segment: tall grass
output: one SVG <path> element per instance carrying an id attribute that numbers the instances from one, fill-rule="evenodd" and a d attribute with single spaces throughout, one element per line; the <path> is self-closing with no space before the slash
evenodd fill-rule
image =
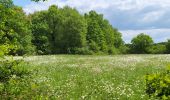
<path id="1" fill-rule="evenodd" d="M 107 99 L 105 100 L 111 99 L 116 100 L 120 99 L 121 100 L 145 100 L 149 99 L 145 92 L 145 74 L 158 73 L 164 71 L 164 67 L 170 62 L 170 55 L 128 55 L 106 56 L 91 56 L 69 55 L 52 55 L 50 56 L 33 56 L 24 58 L 24 60 L 28 62 L 32 65 L 29 69 L 34 70 L 38 70 L 38 75 L 34 78 L 41 82 L 44 81 L 49 85 L 55 90 L 55 96 L 59 99 L 71 99 L 75 100 L 84 99 L 100 100 Z"/>

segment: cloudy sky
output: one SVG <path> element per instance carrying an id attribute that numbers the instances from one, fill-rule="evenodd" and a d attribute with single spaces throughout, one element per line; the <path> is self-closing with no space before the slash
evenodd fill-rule
<path id="1" fill-rule="evenodd" d="M 104 15 L 106 19 L 108 19 L 113 26 L 119 29 L 123 36 L 124 42 L 129 43 L 133 37 L 140 33 L 145 33 L 149 35 L 153 38 L 155 42 L 161 42 L 166 41 L 169 37 L 170 39 L 170 0 L 49 0 L 46 2 L 40 2 L 38 3 L 32 2 L 28 0 L 13 0 L 16 5 L 22 6 L 24 10 L 27 14 L 32 13 L 35 11 L 38 11 L 48 9 L 49 6 L 55 4 L 61 7 L 68 5 L 72 7 L 77 8 L 82 14 L 91 10 L 95 10 L 99 13 L 105 14 Z"/>

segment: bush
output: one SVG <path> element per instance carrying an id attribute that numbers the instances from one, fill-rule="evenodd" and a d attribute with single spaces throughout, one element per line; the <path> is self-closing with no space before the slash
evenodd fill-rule
<path id="1" fill-rule="evenodd" d="M 17 61 L 10 61 L 6 60 L 8 61 L 1 61 L 0 66 L 0 74 L 1 72 L 0 77 L 0 82 L 4 82 L 4 83 L 8 82 L 11 78 L 15 76 L 16 77 L 23 77 L 23 76 L 28 74 L 30 72 L 23 67 L 18 67 L 23 64 L 20 64 L 24 62 L 19 60 Z"/>
<path id="2" fill-rule="evenodd" d="M 162 54 L 166 53 L 166 46 L 162 44 L 156 44 L 154 45 L 149 48 L 148 49 L 148 53 L 153 54 Z"/>
<path id="3" fill-rule="evenodd" d="M 148 75 L 146 77 L 146 93 L 152 98 L 157 99 L 170 100 L 170 65 L 168 69 L 166 72 L 158 74 Z"/>
<path id="4" fill-rule="evenodd" d="M 169 38 L 166 44 L 167 52 L 168 53 L 170 53 L 170 40 Z"/>
<path id="5" fill-rule="evenodd" d="M 82 47 L 84 48 L 76 48 L 75 50 L 75 54 L 90 55 L 94 54 L 94 52 L 90 50 L 86 47 Z"/>
<path id="6" fill-rule="evenodd" d="M 114 54 L 119 54 L 120 53 L 119 49 L 118 49 L 114 47 L 113 48 L 109 48 L 108 50 L 108 54 L 111 54 L 109 55 Z"/>
<path id="7" fill-rule="evenodd" d="M 119 49 L 120 54 L 128 54 L 130 49 L 128 46 L 124 45 L 122 46 L 120 46 Z"/>
<path id="8" fill-rule="evenodd" d="M 36 76 L 35 72 L 28 70 L 27 66 L 28 67 L 29 67 L 28 64 L 24 63 L 24 61 L 20 60 L 15 61 L 17 60 L 11 61 L 5 60 L 0 62 L 0 99 L 3 100 L 10 100 L 15 98 L 16 99 L 20 99 L 18 100 L 25 99 L 40 99 L 47 98 L 51 99 L 55 97 L 53 97 L 54 92 L 50 86 L 48 86 L 46 82 L 40 82 L 34 78 Z"/>

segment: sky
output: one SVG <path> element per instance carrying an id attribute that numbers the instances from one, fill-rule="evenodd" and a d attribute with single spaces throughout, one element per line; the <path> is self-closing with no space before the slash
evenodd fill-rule
<path id="1" fill-rule="evenodd" d="M 170 39 L 170 0 L 49 0 L 45 2 L 37 2 L 39 3 L 32 2 L 28 0 L 13 0 L 15 5 L 22 6 L 24 10 L 27 14 L 32 13 L 36 11 L 46 10 L 49 6 L 54 4 L 59 6 L 60 7 L 66 6 L 67 5 L 76 8 L 82 14 L 87 12 L 91 10 L 94 10 L 100 13 L 104 14 L 104 17 L 109 20 L 111 24 L 121 32 L 124 40 L 126 43 L 130 43 L 131 39 L 140 33 L 144 33 L 150 35 L 156 43 L 157 42 L 163 42 L 168 40 L 166 39 Z"/>

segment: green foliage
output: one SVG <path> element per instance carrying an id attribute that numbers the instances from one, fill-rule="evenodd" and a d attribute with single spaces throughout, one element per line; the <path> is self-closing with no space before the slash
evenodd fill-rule
<path id="1" fill-rule="evenodd" d="M 1 72 L 0 77 L 0 82 L 6 83 L 7 82 L 14 76 L 18 77 L 22 77 L 22 75 L 28 74 L 28 71 L 24 69 L 26 68 L 20 69 L 23 67 L 20 68 L 21 63 L 24 63 L 20 61 L 1 61 L 0 64 L 0 74 Z"/>
<path id="2" fill-rule="evenodd" d="M 82 48 L 75 48 L 74 52 L 75 50 L 75 54 L 90 55 L 94 54 L 94 52 L 90 50 L 89 49 L 88 47 L 84 47 Z"/>
<path id="3" fill-rule="evenodd" d="M 153 41 L 151 37 L 147 35 L 143 34 L 138 35 L 138 36 L 133 38 L 131 42 L 132 44 L 127 47 L 123 42 L 121 33 L 110 24 L 108 20 L 104 19 L 103 15 L 98 13 L 94 11 L 91 11 L 83 16 L 75 9 L 71 8 L 67 6 L 62 8 L 60 8 L 54 5 L 50 6 L 48 10 L 44 11 L 36 12 L 28 16 L 24 12 L 21 8 L 14 5 L 12 0 L 0 0 L 0 56 L 5 55 L 3 54 L 17 55 L 34 54 L 35 52 L 38 54 L 74 54 L 79 53 L 85 54 L 85 52 L 88 54 L 113 54 L 130 53 L 143 54 L 148 53 L 155 54 L 170 53 L 170 40 L 164 44 L 158 44 L 152 45 Z M 41 1 L 47 1 L 45 0 L 31 0 L 36 2 Z M 165 46 L 166 43 L 166 48 Z"/>
<path id="4" fill-rule="evenodd" d="M 63 19 L 61 19 L 62 22 L 58 24 L 60 31 L 59 29 L 58 33 L 53 33 L 58 35 L 56 36 L 55 34 L 55 39 L 56 43 L 55 47 L 60 50 L 56 53 L 69 53 L 68 49 L 76 48 L 80 48 L 85 46 L 86 44 L 86 23 L 84 17 L 79 14 L 77 10 L 69 7 L 64 7 L 64 8 L 60 10 L 62 11 L 60 13 Z"/>
<path id="5" fill-rule="evenodd" d="M 166 53 L 166 46 L 162 44 L 155 44 L 149 48 L 148 49 L 148 53 L 153 54 L 162 54 Z"/>
<path id="6" fill-rule="evenodd" d="M 5 31 L 6 29 L 6 25 L 5 27 L 6 20 L 7 20 L 9 16 L 5 16 L 10 14 L 10 8 L 9 8 L 4 5 L 8 5 L 8 3 L 2 0 L 0 3 L 0 13 L 1 11 L 0 18 L 0 57 L 1 57 L 5 54 L 9 52 L 9 48 L 12 47 L 14 47 L 9 43 L 10 42 L 6 40 L 9 40 L 4 36 L 8 35 L 8 33 L 7 35 Z M 10 30 L 10 34 L 13 34 L 13 30 Z"/>
<path id="7" fill-rule="evenodd" d="M 8 48 L 9 50 L 8 54 L 15 55 L 21 55 L 32 52 L 33 50 L 33 46 L 31 44 L 31 38 L 32 38 L 30 29 L 29 28 L 29 21 L 28 21 L 26 16 L 22 9 L 18 7 L 14 6 L 5 6 L 9 4 L 10 5 L 12 5 L 10 1 L 9 3 L 8 0 L 7 1 L 7 2 L 0 3 L 0 13 L 1 11 L 0 18 L 0 46 L 5 47 L 2 45 L 7 45 L 12 48 Z"/>
<path id="8" fill-rule="evenodd" d="M 1 45 L 0 46 L 0 59 L 2 57 L 9 52 L 9 48 L 12 48 L 8 45 L 5 44 Z"/>
<path id="9" fill-rule="evenodd" d="M 129 53 L 130 49 L 128 46 L 124 45 L 123 45 L 119 47 L 119 54 L 129 54 L 130 52 Z"/>
<path id="10" fill-rule="evenodd" d="M 0 0 L 0 5 L 4 5 L 2 6 L 9 8 L 13 6 L 14 6 L 13 1 L 11 0 Z"/>
<path id="11" fill-rule="evenodd" d="M 67 6 L 63 8 L 58 8 L 57 6 L 53 5 L 52 6 L 51 5 L 47 11 L 45 11 L 37 12 L 31 15 L 32 25 L 32 32 L 34 37 L 33 42 L 37 49 L 38 54 L 56 54 L 61 53 L 74 54 L 78 53 L 78 54 L 82 53 L 83 54 L 85 53 L 90 54 L 102 52 L 106 54 L 110 52 L 111 48 L 113 53 L 116 53 L 112 50 L 118 50 L 115 52 L 119 51 L 120 46 L 123 46 L 123 42 L 121 38 L 121 33 L 119 33 L 117 29 L 115 29 L 110 25 L 108 21 L 103 18 L 103 15 L 99 14 L 98 14 L 94 11 L 89 12 L 89 14 L 85 14 L 85 16 L 80 15 L 78 11 L 75 9 L 71 8 Z M 116 48 L 117 49 L 112 49 L 112 48 Z"/>
<path id="12" fill-rule="evenodd" d="M 54 93 L 52 88 L 48 86 L 46 82 L 39 82 L 35 80 L 36 73 L 29 70 L 28 69 L 29 65 L 25 63 L 21 60 L 14 60 L 10 61 L 6 60 L 4 60 L 0 62 L 0 95 L 0 99 L 6 100 L 13 99 L 34 99 L 51 98 L 55 98 L 52 96 Z"/>
<path id="13" fill-rule="evenodd" d="M 53 5 L 46 11 L 37 12 L 31 15 L 32 23 L 32 31 L 34 38 L 33 43 L 36 45 L 37 51 L 41 51 L 44 54 L 49 54 L 66 53 L 70 53 L 70 50 L 74 52 L 75 48 L 81 48 L 85 46 L 86 44 L 86 22 L 83 16 L 79 14 L 77 10 L 69 7 L 65 7 L 61 9 L 60 10 L 57 6 Z"/>
<path id="14" fill-rule="evenodd" d="M 10 25 L 9 27 L 13 29 L 16 33 L 17 43 L 17 47 L 18 47 L 15 53 L 18 55 L 31 54 L 34 52 L 34 48 L 31 42 L 32 40 L 32 36 L 30 28 L 30 24 L 29 20 L 22 9 L 23 8 L 15 7 L 14 10 L 15 11 L 14 14 L 13 19 L 12 17 L 10 21 L 7 21 L 11 24 Z"/>
<path id="15" fill-rule="evenodd" d="M 1 59 L 0 62 L 0 99 L 4 100 L 19 99 L 42 99 L 46 98 L 50 99 L 54 98 L 53 93 L 54 95 L 54 91 L 48 86 L 46 82 L 39 82 L 35 80 L 34 81 L 35 73 L 30 72 L 26 67 L 30 67 L 22 61 L 18 60 L 11 60 Z M 2 57 L 6 54 L 20 54 L 22 55 L 26 53 L 31 51 L 32 52 L 30 48 L 33 48 L 31 44 L 31 36 L 29 28 L 29 23 L 26 19 L 26 17 L 22 10 L 20 8 L 13 6 L 12 0 L 1 0 L 0 3 L 0 13 L 1 11 L 0 20 L 0 57 Z"/>
<path id="16" fill-rule="evenodd" d="M 90 51 L 91 49 L 92 51 L 97 53 L 98 52 L 102 52 L 111 54 L 111 51 L 112 53 L 114 49 L 112 48 L 116 48 L 118 49 L 123 43 L 122 39 L 121 38 L 121 33 L 116 30 L 118 29 L 114 29 L 106 19 L 104 19 L 102 14 L 98 14 L 94 11 L 91 11 L 87 14 L 85 14 L 85 18 L 86 18 L 88 24 L 87 33 L 87 43 L 89 47 Z"/>
<path id="17" fill-rule="evenodd" d="M 170 66 L 169 66 L 166 72 L 158 74 L 148 75 L 146 77 L 146 93 L 152 98 L 165 100 L 169 100 L 170 98 Z"/>
<path id="18" fill-rule="evenodd" d="M 67 6 L 63 8 L 59 8 L 54 5 L 50 6 L 48 10 L 46 11 L 35 12 L 35 13 L 28 16 L 27 17 L 21 8 L 13 5 L 13 3 L 11 0 L 1 1 L 0 3 L 1 12 L 0 19 L 0 43 L 4 49 L 4 44 L 9 46 L 8 54 L 12 55 L 16 55 L 33 54 L 34 52 L 34 47 L 32 43 L 35 45 L 36 51 L 39 54 L 56 54 L 60 53 L 73 54 L 82 52 L 81 48 L 85 48 L 90 50 L 83 50 L 83 54 L 88 51 L 92 53 L 92 52 L 96 53 L 100 52 L 108 54 L 111 49 L 115 48 L 119 51 L 120 46 L 122 46 L 123 42 L 121 38 L 121 33 L 118 32 L 118 30 L 113 28 L 107 20 L 102 17 L 104 15 L 98 14 L 94 11 L 88 12 L 90 13 L 83 16 L 75 9 L 71 8 Z M 36 0 L 34 1 L 40 1 Z"/>
<path id="19" fill-rule="evenodd" d="M 104 33 L 101 28 L 99 24 L 99 21 L 103 20 L 102 19 L 102 15 L 98 15 L 95 11 L 91 11 L 90 13 L 89 11 L 89 15 L 86 14 L 85 16 L 88 22 L 88 27 L 87 31 L 88 29 L 87 34 L 87 39 L 89 46 L 93 46 L 89 48 L 93 48 L 90 50 L 93 50 L 95 52 L 101 51 L 105 51 L 106 47 L 105 49 L 106 45 L 106 41 L 104 35 Z M 98 47 L 98 51 L 97 49 Z"/>
<path id="20" fill-rule="evenodd" d="M 148 53 L 148 48 L 150 48 L 152 46 L 153 42 L 152 38 L 150 36 L 143 33 L 140 34 L 136 37 L 133 38 L 131 42 L 132 44 L 131 48 L 133 53 L 141 54 Z"/>
<path id="21" fill-rule="evenodd" d="M 170 53 L 170 40 L 168 40 L 167 44 L 166 42 L 167 53 Z"/>
<path id="22" fill-rule="evenodd" d="M 52 54 L 59 53 L 60 51 L 58 47 L 60 46 L 58 45 L 65 45 L 60 43 L 62 43 L 62 38 L 64 35 L 59 33 L 63 32 L 64 28 L 62 27 L 63 23 L 63 17 L 58 7 L 54 5 L 51 6 L 50 6 L 47 12 L 46 18 L 43 20 L 47 20 L 47 24 L 49 28 L 48 35 L 49 33 L 48 37 L 50 45 L 51 52 Z"/>
<path id="23" fill-rule="evenodd" d="M 166 55 L 113 55 L 115 56 L 109 55 L 80 55 L 49 55 L 45 56 L 34 56 L 26 57 L 25 60 L 30 62 L 33 66 L 28 67 L 33 70 L 38 69 L 38 75 L 36 79 L 41 80 L 43 79 L 40 77 L 47 77 L 51 86 L 54 86 L 54 89 L 58 91 L 53 95 L 57 96 L 57 100 L 64 100 L 71 99 L 75 100 L 84 99 L 104 100 L 107 99 L 111 100 L 115 99 L 124 100 L 149 100 L 149 96 L 145 92 L 145 86 L 144 77 L 148 73 L 158 73 L 164 71 L 164 67 L 163 66 L 170 62 L 168 59 L 170 59 L 170 56 Z M 155 100 L 154 98 L 150 100 Z"/>
<path id="24" fill-rule="evenodd" d="M 33 38 L 32 42 L 36 47 L 36 52 L 39 54 L 50 54 L 51 52 L 49 38 L 48 39 L 49 33 L 49 27 L 46 20 L 45 20 L 47 13 L 46 11 L 41 11 L 43 12 L 37 12 L 32 15 L 30 15 L 31 20 L 32 24 L 31 25 L 32 35 L 33 33 Z"/>

